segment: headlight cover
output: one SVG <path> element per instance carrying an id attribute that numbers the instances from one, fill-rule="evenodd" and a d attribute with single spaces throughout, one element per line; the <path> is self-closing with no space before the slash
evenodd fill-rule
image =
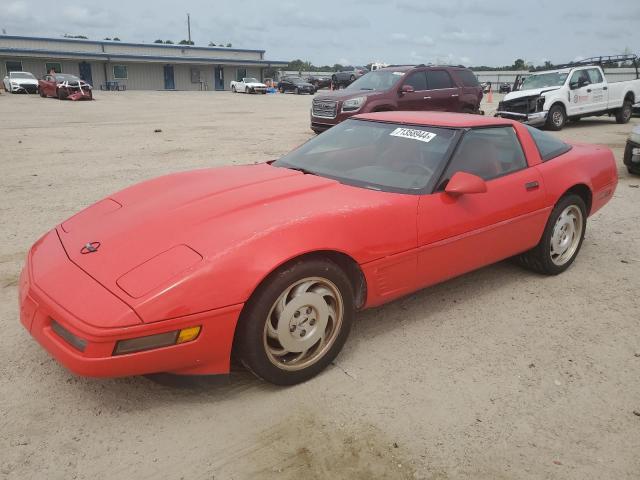
<path id="1" fill-rule="evenodd" d="M 360 109 L 364 104 L 366 100 L 365 95 L 360 97 L 356 97 L 345 101 L 342 106 L 342 112 L 351 111 L 356 111 Z"/>
<path id="2" fill-rule="evenodd" d="M 636 126 L 632 131 L 629 137 L 629 140 L 637 144 L 640 144 L 640 126 Z"/>

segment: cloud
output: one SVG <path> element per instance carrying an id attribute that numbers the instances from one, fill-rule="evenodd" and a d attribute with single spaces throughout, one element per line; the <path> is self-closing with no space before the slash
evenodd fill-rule
<path id="1" fill-rule="evenodd" d="M 495 35 L 489 32 L 479 32 L 477 33 L 460 30 L 452 30 L 441 34 L 440 37 L 443 40 L 455 43 L 481 45 L 488 45 L 496 43 L 498 39 Z"/>
<path id="2" fill-rule="evenodd" d="M 407 34 L 403 33 L 393 33 L 390 35 L 390 39 L 393 41 L 400 42 L 404 42 L 408 40 L 409 38 Z"/>
<path id="3" fill-rule="evenodd" d="M 498 6 L 491 5 L 486 2 L 478 2 L 475 0 L 445 0 L 441 2 L 427 2 L 420 4 L 406 0 L 402 0 L 396 3 L 396 8 L 413 13 L 419 12 L 427 14 L 431 14 L 443 17 L 470 16 L 480 16 L 503 17 L 510 16 L 515 12 L 511 6 L 502 4 Z"/>
<path id="4" fill-rule="evenodd" d="M 435 41 L 430 37 L 426 35 L 423 35 L 423 36 L 415 38 L 413 40 L 416 44 L 424 46 L 431 46 L 435 45 Z"/>

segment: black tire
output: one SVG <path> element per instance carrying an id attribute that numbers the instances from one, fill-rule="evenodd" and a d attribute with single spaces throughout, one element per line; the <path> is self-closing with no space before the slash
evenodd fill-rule
<path id="1" fill-rule="evenodd" d="M 236 86 L 231 86 L 231 89 L 232 93 L 237 93 L 237 91 L 235 87 Z"/>
<path id="2" fill-rule="evenodd" d="M 348 336 L 355 313 L 353 288 L 348 277 L 340 267 L 331 261 L 322 259 L 309 259 L 292 263 L 271 274 L 257 289 L 245 306 L 239 320 L 234 339 L 234 352 L 246 368 L 265 381 L 279 385 L 291 385 L 306 381 L 319 373 L 333 361 L 342 348 Z M 340 328 L 337 328 L 332 344 L 311 364 L 298 370 L 287 370 L 276 365 L 270 358 L 265 345 L 265 332 L 269 313 L 277 300 L 292 284 L 311 277 L 330 281 L 340 293 L 343 307 L 343 316 Z"/>
<path id="3" fill-rule="evenodd" d="M 58 89 L 57 92 L 57 97 L 59 100 L 63 100 L 67 98 L 68 97 L 68 93 L 66 90 L 62 89 Z"/>
<path id="4" fill-rule="evenodd" d="M 558 131 L 562 129 L 566 123 L 567 119 L 566 113 L 564 107 L 560 104 L 554 104 L 549 111 L 545 126 L 548 130 Z"/>
<path id="5" fill-rule="evenodd" d="M 40 97 L 44 98 L 48 97 L 47 96 L 42 89 L 39 89 L 38 92 L 40 96 Z"/>
<path id="6" fill-rule="evenodd" d="M 636 175 L 640 175 L 640 168 L 636 169 L 631 168 L 633 167 L 627 166 L 628 173 L 631 174 Z"/>
<path id="7" fill-rule="evenodd" d="M 632 115 L 633 105 L 631 101 L 625 99 L 621 108 L 616 111 L 615 116 L 616 122 L 619 124 L 624 124 L 628 123 Z"/>
<path id="8" fill-rule="evenodd" d="M 285 91 L 284 87 L 280 87 L 279 92 L 283 94 L 285 93 Z"/>
<path id="9" fill-rule="evenodd" d="M 562 197 L 555 206 L 550 215 L 541 239 L 537 246 L 514 258 L 518 263 L 529 269 L 545 275 L 556 275 L 566 270 L 573 262 L 579 253 L 585 234 L 587 223 L 587 215 L 585 202 L 581 197 L 575 194 L 569 194 Z M 582 230 L 578 242 L 577 247 L 569 259 L 560 266 L 552 261 L 551 241 L 555 225 L 562 212 L 571 206 L 575 206 L 580 209 L 582 216 Z"/>

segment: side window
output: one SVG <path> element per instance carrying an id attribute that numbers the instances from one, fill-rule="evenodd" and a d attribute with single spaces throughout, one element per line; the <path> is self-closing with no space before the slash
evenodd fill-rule
<path id="1" fill-rule="evenodd" d="M 498 127 L 496 128 L 482 128 L 469 131 L 463 137 L 444 175 L 444 181 L 440 188 L 444 188 L 446 182 L 456 173 L 461 171 L 473 174 L 488 180 L 527 168 L 527 162 L 513 127 Z"/>
<path id="2" fill-rule="evenodd" d="M 452 88 L 455 86 L 448 72 L 444 70 L 432 70 L 427 72 L 427 82 L 429 90 Z"/>
<path id="3" fill-rule="evenodd" d="M 427 88 L 426 76 L 424 71 L 418 71 L 420 72 L 415 72 L 409 75 L 404 82 L 404 85 L 409 85 L 413 87 L 417 91 L 426 90 Z"/>
<path id="4" fill-rule="evenodd" d="M 459 78 L 462 82 L 465 87 L 478 87 L 479 83 L 476 76 L 472 71 L 468 70 L 456 70 L 455 73 Z"/>
<path id="5" fill-rule="evenodd" d="M 573 84 L 579 85 L 581 82 L 584 86 L 585 85 L 591 82 L 588 75 L 586 70 L 578 70 L 573 73 L 570 80 L 570 85 Z"/>
<path id="6" fill-rule="evenodd" d="M 602 83 L 603 79 L 602 75 L 599 70 L 595 68 L 587 69 L 587 73 L 591 83 L 594 84 Z"/>
<path id="7" fill-rule="evenodd" d="M 536 128 L 525 125 L 534 141 L 543 161 L 548 161 L 571 150 L 571 146 L 551 135 Z"/>

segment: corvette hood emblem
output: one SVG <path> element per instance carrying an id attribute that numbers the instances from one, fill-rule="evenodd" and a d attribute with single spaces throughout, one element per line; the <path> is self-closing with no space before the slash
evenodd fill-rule
<path id="1" fill-rule="evenodd" d="M 90 242 L 86 244 L 81 248 L 80 253 L 83 254 L 87 254 L 97 252 L 100 246 L 100 242 L 94 241 L 96 242 Z"/>

